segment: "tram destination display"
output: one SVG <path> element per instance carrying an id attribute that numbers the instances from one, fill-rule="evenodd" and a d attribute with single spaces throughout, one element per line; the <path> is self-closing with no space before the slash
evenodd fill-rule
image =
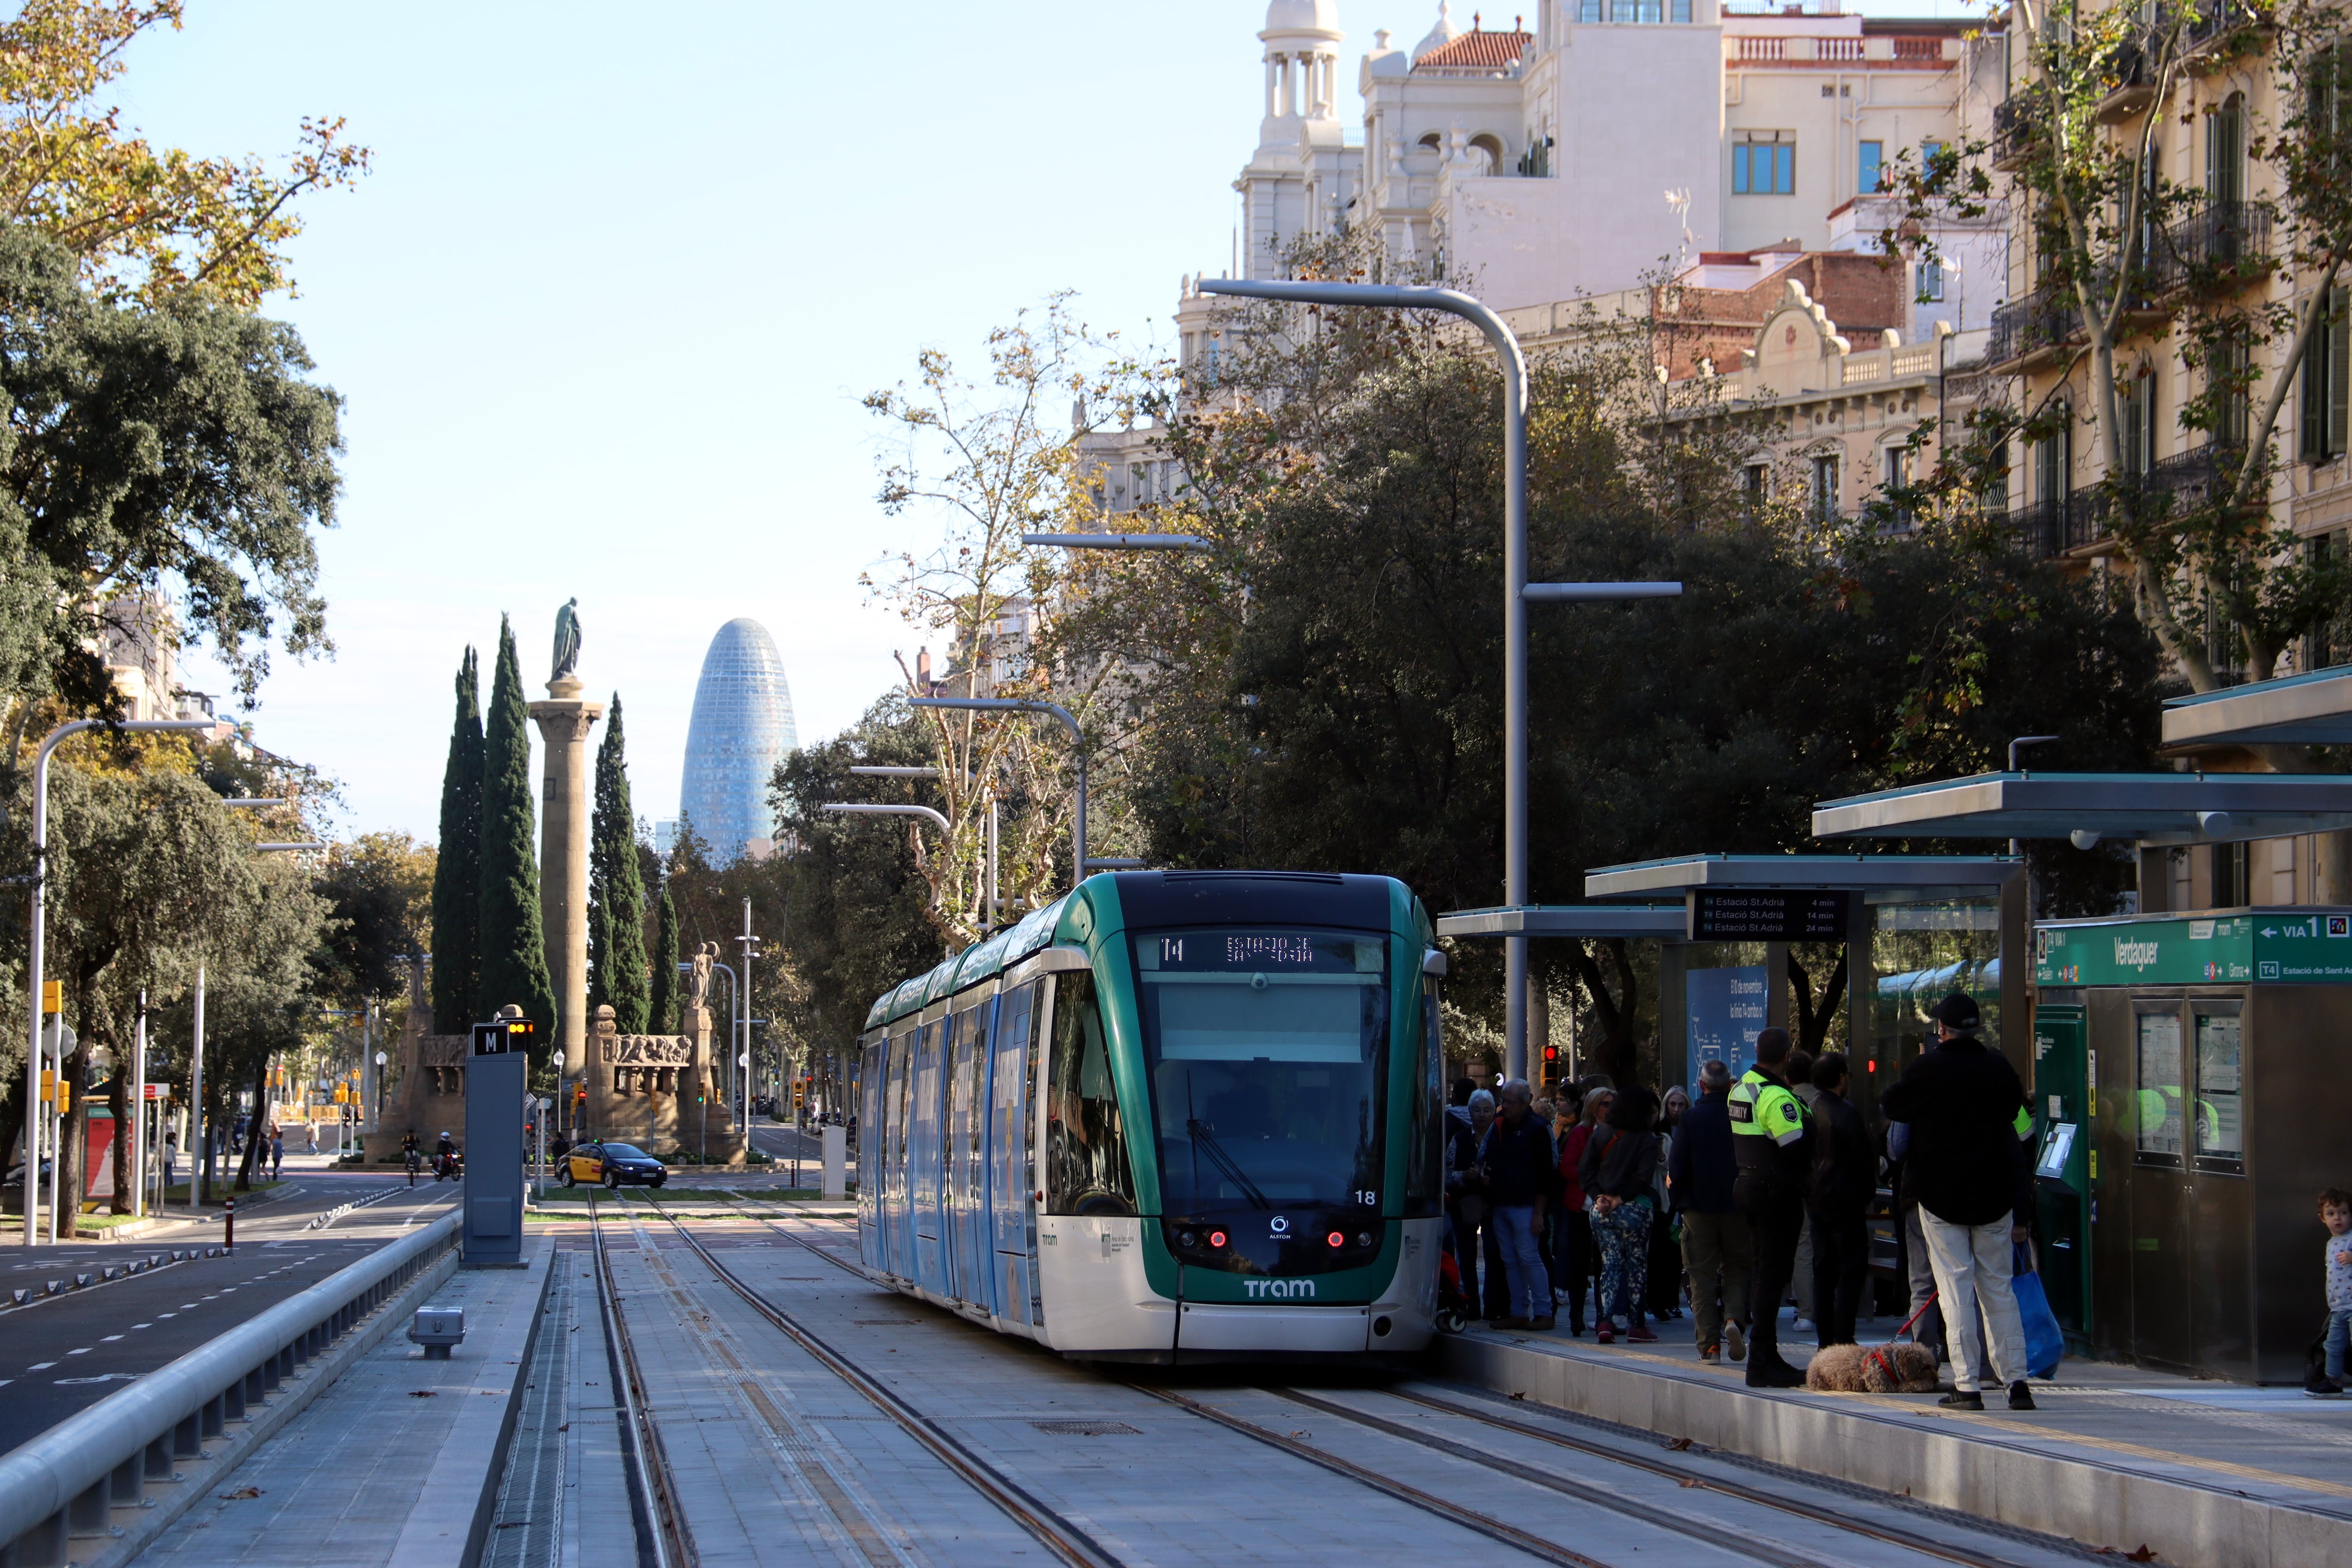
<path id="1" fill-rule="evenodd" d="M 1701 887 L 1690 889 L 1687 896 L 1687 934 L 1690 941 L 1843 942 L 1847 938 L 1853 894 L 1851 889 L 1732 889 Z"/>

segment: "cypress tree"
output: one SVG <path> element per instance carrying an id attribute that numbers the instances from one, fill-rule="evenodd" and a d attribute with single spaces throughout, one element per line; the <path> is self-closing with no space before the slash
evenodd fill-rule
<path id="1" fill-rule="evenodd" d="M 468 646 L 456 678 L 456 717 L 446 765 L 439 823 L 439 843 L 431 901 L 433 928 L 432 1031 L 441 1035 L 463 1034 L 484 1016 L 478 1005 L 481 818 L 484 743 L 479 708 L 478 654 Z"/>
<path id="2" fill-rule="evenodd" d="M 590 873 L 590 1004 L 612 1005 L 619 1034 L 646 1034 L 648 994 L 643 937 L 644 889 L 640 876 L 626 765 L 622 703 L 616 692 L 611 704 L 608 727 L 597 754 Z"/>
<path id="3" fill-rule="evenodd" d="M 557 1005 L 547 966 L 535 855 L 529 721 L 516 647 L 509 626 L 502 616 L 499 647 L 486 720 L 480 843 L 481 879 L 478 1002 L 487 1014 L 512 1003 L 540 1026 L 540 1068 L 558 1032 Z"/>
<path id="4" fill-rule="evenodd" d="M 660 883 L 656 942 L 651 974 L 648 1033 L 677 1034 L 679 937 L 678 920 L 667 877 Z"/>

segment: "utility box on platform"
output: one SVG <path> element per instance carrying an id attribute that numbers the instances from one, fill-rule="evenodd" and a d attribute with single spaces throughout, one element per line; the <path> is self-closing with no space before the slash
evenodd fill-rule
<path id="1" fill-rule="evenodd" d="M 461 1264 L 468 1268 L 520 1267 L 525 1167 L 525 1089 L 529 1044 L 535 1032 L 531 1020 L 507 1017 L 474 1026 L 465 1080 L 466 1099 Z"/>
<path id="2" fill-rule="evenodd" d="M 838 1201 L 846 1197 L 846 1128 L 837 1125 L 826 1125 L 822 1129 L 823 1194 L 825 1199 Z"/>

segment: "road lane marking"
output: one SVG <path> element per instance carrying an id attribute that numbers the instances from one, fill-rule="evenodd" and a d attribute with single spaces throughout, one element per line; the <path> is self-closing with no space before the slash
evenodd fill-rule
<path id="1" fill-rule="evenodd" d="M 54 1366 L 58 1363 L 52 1361 L 35 1363 L 31 1363 L 28 1369 L 32 1371 L 45 1370 Z"/>

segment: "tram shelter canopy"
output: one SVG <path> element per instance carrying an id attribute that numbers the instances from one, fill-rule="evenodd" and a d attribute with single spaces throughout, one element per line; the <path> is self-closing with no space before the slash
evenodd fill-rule
<path id="1" fill-rule="evenodd" d="M 1645 904 L 1503 907 L 1452 912 L 1437 919 L 1438 934 L 1454 937 L 1499 937 L 1518 936 L 1580 939 L 1646 938 L 1681 939 L 1685 931 L 1685 917 L 1681 908 Z"/>
<path id="2" fill-rule="evenodd" d="M 2263 744 L 2352 744 L 2352 666 L 2344 666 L 2167 700 L 2162 717 L 2162 739 L 2167 747 Z"/>
<path id="3" fill-rule="evenodd" d="M 2072 838 L 2083 848 L 2101 839 L 2127 840 L 2156 847 L 2233 842 L 2352 828 L 2352 775 L 2212 773 L 2053 773 L 2003 772 L 1820 803 L 1812 815 L 1816 838 Z"/>

